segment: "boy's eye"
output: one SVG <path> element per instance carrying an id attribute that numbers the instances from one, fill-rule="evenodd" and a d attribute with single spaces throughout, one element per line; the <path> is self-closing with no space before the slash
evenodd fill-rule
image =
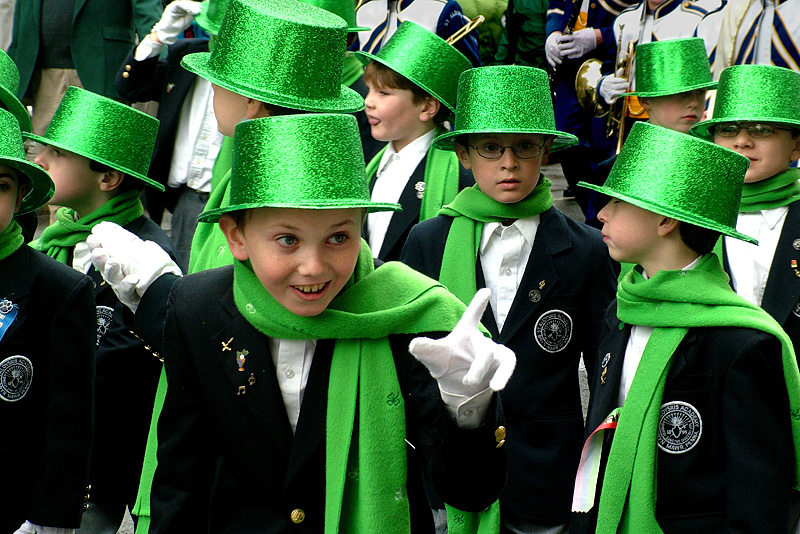
<path id="1" fill-rule="evenodd" d="M 484 152 L 492 154 L 499 153 L 501 147 L 499 145 L 492 143 L 486 143 L 481 147 Z"/>
<path id="2" fill-rule="evenodd" d="M 347 234 L 341 233 L 343 234 L 336 234 L 332 236 L 329 238 L 329 242 L 333 244 L 339 244 L 344 243 L 347 239 L 348 238 Z"/>
<path id="3" fill-rule="evenodd" d="M 530 150 L 534 145 L 534 144 L 528 141 L 521 141 L 516 147 L 517 149 L 526 150 Z"/>
<path id="4" fill-rule="evenodd" d="M 9 190 L 10 189 L 10 185 L 7 183 L 3 183 L 0 183 L 0 190 L 1 192 L 5 192 Z"/>
<path id="5" fill-rule="evenodd" d="M 294 236 L 289 235 L 287 236 L 282 236 L 278 238 L 277 239 L 277 240 L 280 245 L 287 246 L 292 246 L 296 244 L 298 239 Z"/>

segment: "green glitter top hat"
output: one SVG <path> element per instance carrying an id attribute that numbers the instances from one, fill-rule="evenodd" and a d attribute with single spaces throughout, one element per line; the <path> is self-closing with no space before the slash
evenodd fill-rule
<path id="1" fill-rule="evenodd" d="M 342 71 L 346 51 L 347 33 L 345 21 L 332 13 L 296 0 L 231 0 L 211 52 L 189 54 L 183 58 L 181 64 L 188 70 L 217 85 L 241 95 L 271 104 L 304 111 L 352 113 L 364 109 L 364 100 L 358 93 L 342 85 Z"/>
<path id="2" fill-rule="evenodd" d="M 16 96 L 18 90 L 20 74 L 17 67 L 13 60 L 0 48 L 0 105 L 9 111 L 17 120 L 21 129 L 27 132 L 32 132 L 32 127 L 31 118 L 26 108 Z"/>
<path id="3" fill-rule="evenodd" d="M 357 25 L 355 12 L 356 4 L 354 0 L 300 0 L 306 3 L 320 8 L 335 14 L 345 20 L 347 24 L 347 32 L 369 31 L 371 28 Z"/>
<path id="4" fill-rule="evenodd" d="M 404 21 L 390 38 L 376 54 L 360 51 L 356 53 L 376 61 L 388 67 L 406 78 L 433 96 L 452 111 L 456 111 L 456 98 L 458 87 L 458 80 L 461 73 L 471 68 L 471 63 L 460 51 L 432 32 L 421 26 L 409 21 Z"/>
<path id="5" fill-rule="evenodd" d="M 458 97 L 459 105 L 455 115 L 455 130 L 440 136 L 434 140 L 436 148 L 453 150 L 453 139 L 457 136 L 474 133 L 532 133 L 555 136 L 553 143 L 554 151 L 578 143 L 576 136 L 556 130 L 552 99 L 547 73 L 541 69 L 523 66 L 494 66 L 469 69 L 460 76 L 458 87 Z"/>
<path id="6" fill-rule="evenodd" d="M 240 210 L 267 207 L 317 209 L 366 208 L 370 211 L 400 211 L 400 204 L 371 202 L 357 121 L 354 116 L 343 114 L 305 114 L 261 118 L 240 122 L 235 128 L 233 161 L 230 186 L 230 202 L 228 206 L 202 212 L 198 219 L 204 222 L 216 222 L 225 213 Z"/>
<path id="7" fill-rule="evenodd" d="M 749 163 L 747 158 L 733 151 L 689 135 L 641 121 L 634 124 L 603 187 L 579 181 L 578 185 L 627 202 L 646 210 L 715 231 L 757 245 L 757 240 L 735 231 L 744 179 Z"/>
<path id="8" fill-rule="evenodd" d="M 636 47 L 635 64 L 635 84 L 636 90 L 623 95 L 635 95 L 639 97 L 656 97 L 672 95 L 699 89 L 713 89 L 717 85 L 712 76 L 703 38 L 683 38 L 641 44 Z"/>
<path id="9" fill-rule="evenodd" d="M 765 65 L 737 65 L 725 69 L 721 72 L 713 113 L 713 119 L 701 122 L 692 127 L 690 133 L 711 139 L 711 128 L 717 124 L 735 122 L 757 122 L 786 125 L 800 130 L 800 89 L 800 74 L 787 68 Z"/>
<path id="10" fill-rule="evenodd" d="M 48 173 L 38 166 L 26 160 L 21 131 L 16 117 L 6 110 L 0 109 L 0 165 L 14 169 L 28 178 L 28 190 L 23 198 L 20 208 L 15 215 L 20 215 L 34 211 L 48 202 L 54 193 L 54 184 Z"/>
<path id="11" fill-rule="evenodd" d="M 224 16 L 230 0 L 205 0 L 200 4 L 201 11 L 194 19 L 200 27 L 210 34 L 215 35 L 218 33 Z"/>
<path id="12" fill-rule="evenodd" d="M 26 133 L 25 137 L 78 154 L 144 181 L 149 186 L 164 192 L 164 186 L 146 176 L 152 156 L 159 124 L 155 118 L 119 102 L 71 85 L 67 90 L 58 107 L 51 122 L 43 136 Z"/>

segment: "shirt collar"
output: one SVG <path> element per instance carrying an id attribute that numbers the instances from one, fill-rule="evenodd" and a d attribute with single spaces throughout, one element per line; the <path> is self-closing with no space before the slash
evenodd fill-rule
<path id="1" fill-rule="evenodd" d="M 394 156 L 400 160 L 414 157 L 419 161 L 424 154 L 426 154 L 432 145 L 437 129 L 435 128 L 417 138 L 403 148 L 398 152 L 395 151 L 393 144 L 389 142 L 380 163 L 379 169 L 383 169 L 384 165 Z"/>
<path id="2" fill-rule="evenodd" d="M 530 217 L 518 219 L 513 222 L 508 226 L 514 226 L 522 235 L 527 245 L 532 248 L 534 242 L 540 219 L 540 215 L 535 215 Z M 494 235 L 500 236 L 503 228 L 502 223 L 498 222 L 490 222 L 484 224 L 484 230 L 481 237 L 480 252 L 482 254 Z"/>

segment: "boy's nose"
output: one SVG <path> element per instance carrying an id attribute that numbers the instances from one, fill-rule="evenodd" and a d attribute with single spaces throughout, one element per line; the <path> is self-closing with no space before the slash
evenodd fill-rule
<path id="1" fill-rule="evenodd" d="M 734 147 L 749 147 L 753 145 L 753 140 L 748 131 L 747 128 L 741 128 L 734 139 Z"/>
<path id="2" fill-rule="evenodd" d="M 518 158 L 514 153 L 511 147 L 504 148 L 504 150 L 500 158 L 501 167 L 505 169 L 514 168 L 518 167 Z"/>
<path id="3" fill-rule="evenodd" d="M 320 274 L 324 271 L 324 263 L 321 255 L 317 250 L 305 252 L 302 257 L 298 269 L 298 273 L 305 276 L 312 276 Z"/>
<path id="4" fill-rule="evenodd" d="M 38 165 L 45 170 L 48 170 L 44 156 L 44 153 L 42 152 L 34 159 L 34 163 Z"/>

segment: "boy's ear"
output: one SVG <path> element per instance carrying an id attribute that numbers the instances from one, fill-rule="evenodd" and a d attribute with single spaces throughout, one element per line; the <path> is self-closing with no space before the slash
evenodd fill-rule
<path id="1" fill-rule="evenodd" d="M 28 185 L 27 181 L 19 184 L 17 198 L 16 200 L 14 213 L 17 213 L 26 194 L 28 189 Z"/>
<path id="2" fill-rule="evenodd" d="M 220 218 L 218 223 L 220 228 L 225 236 L 230 250 L 232 254 L 237 260 L 244 261 L 250 258 L 245 246 L 245 239 L 242 228 L 239 227 L 234 217 L 228 214 L 223 214 Z"/>
<path id="3" fill-rule="evenodd" d="M 457 156 L 462 166 L 466 169 L 471 169 L 471 163 L 468 154 L 468 149 L 458 141 L 454 141 L 454 149 Z"/>
<path id="4" fill-rule="evenodd" d="M 790 153 L 790 162 L 797 161 L 800 157 L 800 134 L 795 132 L 791 132 L 797 137 L 793 137 L 794 145 Z"/>
<path id="5" fill-rule="evenodd" d="M 245 119 L 261 118 L 270 116 L 263 102 L 252 98 L 248 97 L 246 110 Z"/>
<path id="6" fill-rule="evenodd" d="M 419 119 L 423 122 L 431 121 L 435 117 L 439 110 L 442 104 L 437 99 L 432 96 L 426 96 L 424 103 L 420 111 L 419 115 Z"/>
<path id="7" fill-rule="evenodd" d="M 649 113 L 651 106 L 649 98 L 645 97 L 639 97 L 639 102 L 645 110 Z"/>
<path id="8" fill-rule="evenodd" d="M 551 148 L 553 143 L 554 137 L 550 136 L 547 140 L 544 145 L 542 149 L 541 165 L 548 165 L 549 157 L 551 153 Z"/>
<path id="9" fill-rule="evenodd" d="M 674 231 L 679 227 L 680 222 L 676 219 L 669 217 L 662 217 L 659 222 L 658 227 L 658 234 L 660 237 L 664 237 L 668 235 Z"/>
<path id="10" fill-rule="evenodd" d="M 112 191 L 120 186 L 124 178 L 124 173 L 118 170 L 112 169 L 108 171 L 104 172 L 100 180 L 99 185 L 101 191 Z"/>

